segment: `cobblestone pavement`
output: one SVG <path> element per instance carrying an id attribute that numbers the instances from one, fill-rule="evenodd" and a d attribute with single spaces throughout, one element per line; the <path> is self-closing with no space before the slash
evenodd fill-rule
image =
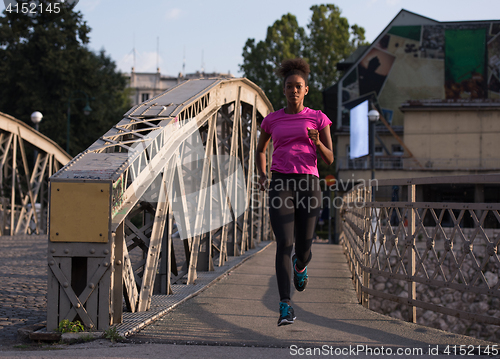
<path id="1" fill-rule="evenodd" d="M 0 236 L 0 350 L 10 349 L 14 344 L 18 343 L 17 330 L 22 327 L 39 323 L 46 320 L 47 258 L 47 237 L 43 235 L 38 236 L 17 236 L 13 237 L 5 236 Z"/>

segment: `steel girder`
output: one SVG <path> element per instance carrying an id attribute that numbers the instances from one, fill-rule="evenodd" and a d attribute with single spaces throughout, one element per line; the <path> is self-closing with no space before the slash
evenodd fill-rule
<path id="1" fill-rule="evenodd" d="M 54 142 L 26 124 L 6 114 L 0 112 L 0 204 L 1 208 L 0 215 L 0 235 L 35 234 L 46 233 L 46 229 L 47 190 L 49 177 L 70 161 L 71 157 Z M 29 163 L 31 156 L 33 162 Z"/>
<path id="2" fill-rule="evenodd" d="M 260 88 L 246 79 L 201 79 L 187 81 L 131 109 L 124 118 L 86 150 L 77 156 L 52 177 L 50 184 L 49 271 L 47 328 L 52 331 L 61 320 L 80 318 L 87 327 L 103 329 L 122 320 L 122 302 L 124 297 L 129 312 L 149 310 L 153 293 L 170 294 L 172 282 L 194 284 L 199 270 L 213 270 L 215 265 L 223 266 L 228 256 L 239 255 L 259 241 L 272 238 L 263 194 L 252 185 L 255 173 L 254 154 L 260 120 L 272 110 L 272 106 Z"/>

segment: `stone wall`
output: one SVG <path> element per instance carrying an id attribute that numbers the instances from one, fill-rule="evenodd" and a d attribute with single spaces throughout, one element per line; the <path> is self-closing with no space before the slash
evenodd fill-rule
<path id="1" fill-rule="evenodd" d="M 486 295 L 467 292 L 462 293 L 453 289 L 442 287 L 434 287 L 417 283 L 416 287 L 417 299 L 429 303 L 454 309 L 500 318 L 500 298 Z M 483 324 L 423 309 L 417 307 L 417 323 L 423 325 L 458 334 L 467 335 L 494 342 L 500 342 L 500 326 Z M 370 309 L 389 316 L 403 320 L 408 320 L 408 307 L 399 303 L 370 295 L 369 302 Z M 370 286 L 375 290 L 405 298 L 408 296 L 406 281 L 389 279 L 381 276 L 373 276 L 370 281 Z M 496 286 L 500 272 L 492 257 L 484 275 L 490 286 Z M 462 270 L 468 273 L 470 279 L 476 270 L 471 258 L 462 264 Z"/>

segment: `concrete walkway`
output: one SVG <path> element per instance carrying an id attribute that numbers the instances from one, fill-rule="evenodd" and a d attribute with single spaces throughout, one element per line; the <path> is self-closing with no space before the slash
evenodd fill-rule
<path id="1" fill-rule="evenodd" d="M 320 347 L 324 345 L 335 347 L 357 346 L 419 348 L 440 345 L 443 350 L 445 345 L 487 345 L 488 343 L 465 336 L 457 335 L 391 318 L 371 311 L 358 304 L 341 245 L 315 244 L 313 248 L 313 259 L 308 268 L 310 280 L 306 291 L 292 293 L 292 302 L 297 318 L 293 325 L 277 327 L 279 297 L 274 272 L 275 244 L 252 257 L 216 284 L 145 329 L 129 338 L 134 342 L 178 343 L 289 348 L 294 345 L 302 347 Z"/>
<path id="2" fill-rule="evenodd" d="M 408 358 L 459 358 L 460 346 L 476 357 L 500 357 L 483 355 L 487 346 L 495 344 L 401 321 L 375 313 L 358 305 L 341 246 L 316 243 L 313 248 L 313 260 L 309 267 L 310 283 L 303 293 L 293 293 L 292 300 L 297 319 L 293 325 L 277 327 L 278 311 L 278 295 L 274 267 L 274 254 L 275 248 L 274 244 L 249 259 L 202 292 L 178 306 L 160 319 L 128 338 L 127 342 L 114 344 L 104 340 L 68 346 L 56 346 L 50 351 L 0 351 L 0 358 L 145 358 L 154 356 L 168 358 L 277 358 L 334 356 L 340 358 L 357 357 L 386 357 L 391 355 Z M 471 345 L 475 350 L 469 352 Z"/>

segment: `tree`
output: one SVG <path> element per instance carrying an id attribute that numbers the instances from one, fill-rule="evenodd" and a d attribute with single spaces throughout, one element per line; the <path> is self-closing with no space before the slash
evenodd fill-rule
<path id="1" fill-rule="evenodd" d="M 126 89 L 126 80 L 116 69 L 116 65 L 102 50 L 96 54 L 87 48 L 90 30 L 80 12 L 74 11 L 74 6 L 67 5 L 58 17 L 51 13 L 43 12 L 28 16 L 4 11 L 0 19 L 0 111 L 13 116 L 31 125 L 30 114 L 34 111 L 41 111 L 44 117 L 39 130 L 65 148 L 66 144 L 67 118 L 67 109 L 69 104 L 71 113 L 70 136 L 70 154 L 75 155 L 85 149 L 115 124 L 130 107 Z M 88 104 L 92 110 L 88 116 L 84 116 L 83 109 Z M 42 0 L 41 4 L 46 5 L 55 3 L 47 0 Z"/>
<path id="2" fill-rule="evenodd" d="M 303 55 L 306 38 L 304 29 L 298 25 L 298 22 L 295 16 L 291 14 L 286 14 L 267 29 L 267 35 L 265 41 L 260 41 L 256 44 L 254 39 L 248 39 L 243 49 L 243 63 L 239 68 L 244 72 L 245 76 L 260 86 L 265 92 L 267 96 L 275 108 L 283 107 L 286 103 L 283 94 L 283 85 L 282 80 L 274 72 L 284 58 L 292 58 Z"/>
<path id="3" fill-rule="evenodd" d="M 315 5 L 310 8 L 312 15 L 307 26 L 308 33 L 299 25 L 295 16 L 291 14 L 284 15 L 268 28 L 265 40 L 256 43 L 255 39 L 248 39 L 243 49 L 243 63 L 240 67 L 246 77 L 261 87 L 264 91 L 275 109 L 282 108 L 287 104 L 283 94 L 283 84 L 281 79 L 277 77 L 274 71 L 284 59 L 302 57 L 309 62 L 311 69 L 309 80 L 309 93 L 306 97 L 304 102 L 306 106 L 317 109 L 323 109 L 322 91 L 339 80 L 340 74 L 336 68 L 336 64 L 346 58 L 356 50 L 358 46 L 365 45 L 365 29 L 357 25 L 350 25 L 347 19 L 341 16 L 340 8 L 332 4 Z M 321 176 L 333 173 L 334 167 L 325 165 L 322 161 L 318 161 L 319 169 Z"/>
<path id="4" fill-rule="evenodd" d="M 306 45 L 306 52 L 311 69 L 310 82 L 310 98 L 312 103 L 318 108 L 322 108 L 322 91 L 333 84 L 338 80 L 340 75 L 336 68 L 337 63 L 345 59 L 356 50 L 357 47 L 365 44 L 364 28 L 354 25 L 350 26 L 347 19 L 341 16 L 341 12 L 339 8 L 331 3 L 326 5 L 315 5 L 310 8 L 312 15 L 308 25 L 309 33 L 308 39 Z"/>

